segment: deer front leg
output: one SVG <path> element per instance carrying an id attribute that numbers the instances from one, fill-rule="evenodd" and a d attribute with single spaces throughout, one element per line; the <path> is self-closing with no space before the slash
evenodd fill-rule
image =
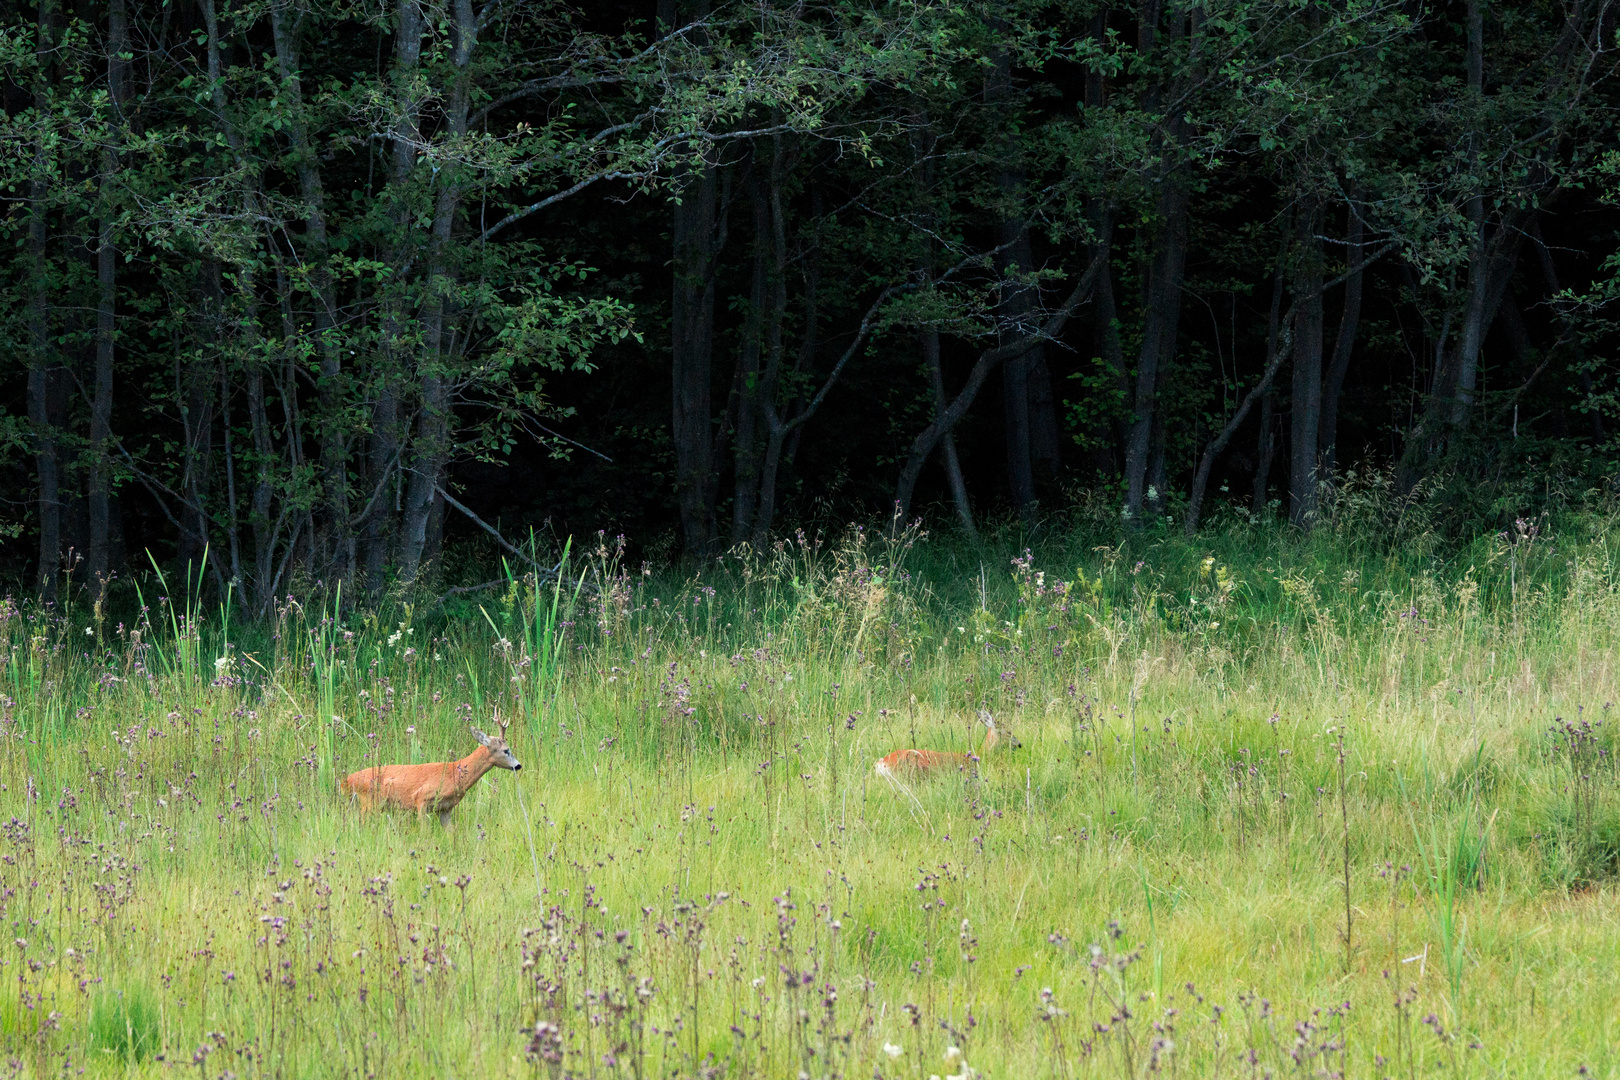
<path id="1" fill-rule="evenodd" d="M 448 828 L 450 823 L 450 817 L 451 811 L 447 809 L 438 812 L 438 820 L 441 827 Z"/>

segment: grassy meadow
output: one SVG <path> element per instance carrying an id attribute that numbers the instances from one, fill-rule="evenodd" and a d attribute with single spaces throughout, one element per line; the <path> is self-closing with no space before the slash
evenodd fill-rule
<path id="1" fill-rule="evenodd" d="M 152 572 L 131 576 L 122 617 L 79 594 L 65 610 L 1 607 L 0 1065 L 22 1075 L 254 1077 L 738 1077 L 1533 1076 L 1620 1075 L 1620 797 L 1611 702 L 1620 699 L 1620 555 L 1607 516 L 1525 524 L 1469 544 L 1449 543 L 1346 503 L 1309 541 L 1236 520 L 1195 543 L 1154 533 L 1103 544 L 1096 529 L 984 547 L 872 529 L 790 541 L 685 578 L 623 565 L 611 538 L 573 549 L 561 582 L 514 570 L 507 584 L 414 606 L 386 599 L 374 613 L 290 597 L 266 620 L 249 620 Z M 362 816 L 335 795 L 335 778 L 365 765 L 461 758 L 498 709 L 524 772 L 488 774 L 442 827 L 403 813 Z M 873 760 L 900 747 L 973 750 L 980 707 L 1016 738 L 971 770 L 892 786 L 873 774 Z"/>

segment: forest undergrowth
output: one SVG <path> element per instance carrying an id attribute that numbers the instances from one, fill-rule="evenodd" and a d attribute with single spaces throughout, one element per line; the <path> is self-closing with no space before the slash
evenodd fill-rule
<path id="1" fill-rule="evenodd" d="M 1054 528 L 1040 544 L 967 545 L 909 529 L 856 528 L 826 541 L 801 535 L 686 576 L 625 565 L 620 544 L 601 536 L 544 575 L 515 560 L 506 584 L 424 605 L 285 599 L 269 620 L 248 620 L 155 571 L 129 576 L 126 618 L 78 592 L 66 607 L 0 606 L 4 752 L 0 762 L 1 1067 L 30 1076 L 1115 1077 L 1165 1075 L 1610 1076 L 1620 1073 L 1620 785 L 1614 759 L 1620 569 L 1607 515 L 1527 522 L 1464 544 L 1371 524 L 1344 502 L 1308 539 L 1234 519 L 1195 541 L 1149 532 L 1105 544 Z M 524 772 L 489 774 L 443 827 L 407 814 L 360 815 L 335 794 L 335 779 L 360 766 L 463 757 L 498 711 Z M 889 784 L 871 763 L 899 747 L 975 750 L 979 708 L 1013 737 L 972 769 Z"/>

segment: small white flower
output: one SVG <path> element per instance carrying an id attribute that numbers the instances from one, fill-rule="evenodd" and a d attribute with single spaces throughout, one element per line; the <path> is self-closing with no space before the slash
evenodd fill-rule
<path id="1" fill-rule="evenodd" d="M 784 682 L 793 682 L 793 677 L 791 673 L 787 673 L 784 677 Z"/>
<path id="2" fill-rule="evenodd" d="M 214 661 L 214 665 L 217 676 L 222 676 L 228 673 L 231 665 L 231 660 L 229 656 L 220 656 Z"/>
<path id="3" fill-rule="evenodd" d="M 882 1047 L 884 1053 L 892 1059 L 896 1059 L 904 1053 L 903 1047 L 896 1044 L 885 1042 Z"/>
<path id="4" fill-rule="evenodd" d="M 953 1045 L 946 1048 L 944 1052 L 944 1060 L 951 1062 L 961 1059 L 962 1053 L 960 1049 Z"/>
<path id="5" fill-rule="evenodd" d="M 93 636 L 94 632 L 93 627 L 87 626 L 84 632 L 87 636 Z"/>

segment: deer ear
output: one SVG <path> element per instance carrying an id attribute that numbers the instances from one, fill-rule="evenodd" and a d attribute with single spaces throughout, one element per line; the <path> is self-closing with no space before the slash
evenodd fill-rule
<path id="1" fill-rule="evenodd" d="M 489 736 L 479 729 L 475 727 L 471 727 L 470 729 L 476 740 L 482 745 L 488 746 L 489 741 Z"/>

